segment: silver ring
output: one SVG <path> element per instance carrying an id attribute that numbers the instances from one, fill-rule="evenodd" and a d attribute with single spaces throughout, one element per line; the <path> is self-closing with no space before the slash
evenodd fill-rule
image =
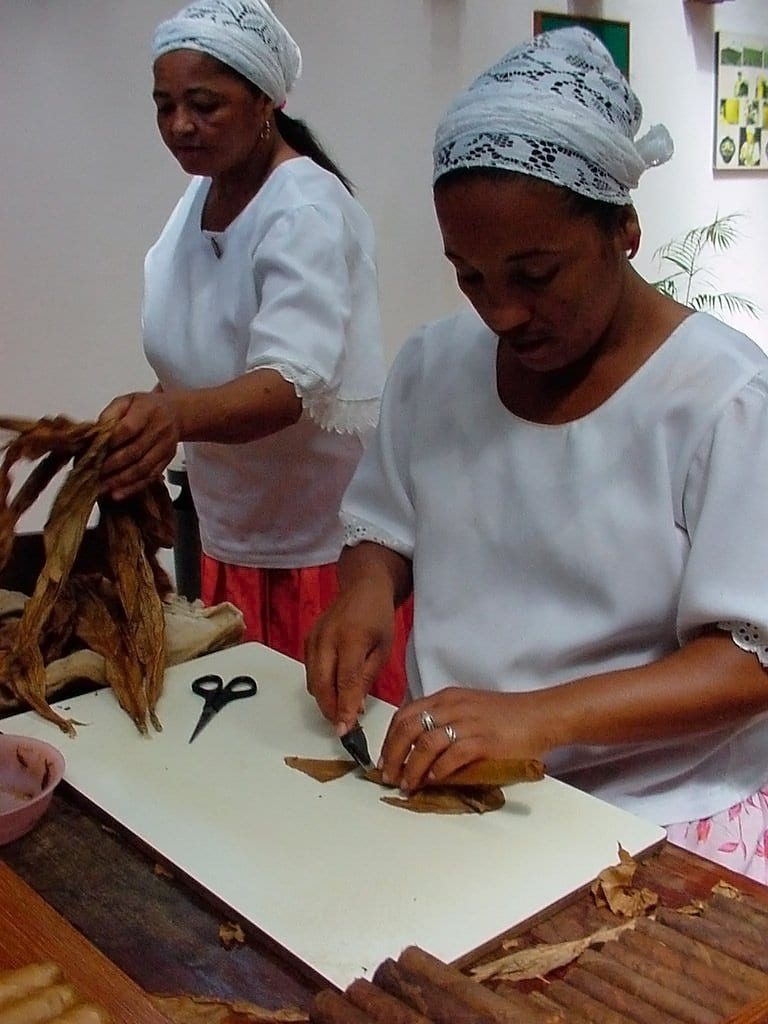
<path id="1" fill-rule="evenodd" d="M 431 714 L 426 710 L 421 712 L 420 716 L 420 720 L 422 728 L 425 732 L 429 732 L 437 728 L 437 723 Z"/>
<path id="2" fill-rule="evenodd" d="M 455 728 L 449 724 L 444 727 L 444 730 L 450 744 L 454 743 L 457 738 L 457 734 Z"/>

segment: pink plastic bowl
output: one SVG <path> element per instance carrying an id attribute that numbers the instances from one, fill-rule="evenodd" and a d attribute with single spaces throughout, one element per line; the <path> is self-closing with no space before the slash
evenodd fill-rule
<path id="1" fill-rule="evenodd" d="M 21 736 L 0 734 L 0 845 L 10 842 L 29 832 L 48 808 L 55 788 L 63 778 L 65 767 L 64 757 L 59 750 L 44 741 Z"/>

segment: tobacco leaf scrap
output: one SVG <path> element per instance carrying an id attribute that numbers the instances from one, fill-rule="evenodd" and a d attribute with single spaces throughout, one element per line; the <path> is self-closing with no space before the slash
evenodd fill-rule
<path id="1" fill-rule="evenodd" d="M 177 1024 L 306 1024 L 309 1020 L 309 1015 L 297 1008 L 288 1008 L 272 1010 L 241 1000 L 223 1000 L 206 997 L 182 995 L 150 995 L 151 1001 L 167 1018 Z"/>
<path id="2" fill-rule="evenodd" d="M 711 892 L 719 895 L 725 898 L 740 901 L 743 899 L 743 894 L 736 888 L 725 880 L 721 879 L 712 887 Z"/>
<path id="3" fill-rule="evenodd" d="M 245 934 L 239 923 L 233 922 L 226 922 L 219 925 L 218 933 L 219 941 L 224 948 L 229 950 L 245 943 Z"/>
<path id="4" fill-rule="evenodd" d="M 637 867 L 637 863 L 625 849 L 618 845 L 619 864 L 604 869 L 591 885 L 591 892 L 598 907 L 607 907 L 616 915 L 631 918 L 641 916 L 658 904 L 659 898 L 657 894 L 647 889 L 637 889 L 632 884 Z"/>
<path id="5" fill-rule="evenodd" d="M 634 919 L 616 927 L 600 929 L 592 934 L 580 939 L 551 944 L 543 943 L 520 949 L 472 968 L 471 973 L 475 981 L 482 982 L 490 979 L 514 982 L 545 977 L 549 973 L 574 961 L 589 947 L 617 939 L 622 932 L 635 926 Z"/>
<path id="6" fill-rule="evenodd" d="M 323 783 L 340 778 L 354 771 L 357 767 L 356 762 L 345 759 L 321 759 L 305 758 L 297 756 L 287 756 L 283 759 L 286 765 L 302 772 L 317 781 Z"/>
<path id="7" fill-rule="evenodd" d="M 417 813 L 457 814 L 474 813 L 480 814 L 499 809 L 506 803 L 503 791 L 498 786 L 457 787 L 443 786 L 432 786 L 401 796 L 385 796 L 380 798 L 384 803 Z"/>

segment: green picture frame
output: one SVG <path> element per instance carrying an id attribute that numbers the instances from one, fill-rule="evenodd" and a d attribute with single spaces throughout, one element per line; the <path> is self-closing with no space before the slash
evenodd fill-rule
<path id="1" fill-rule="evenodd" d="M 629 22 L 574 15 L 567 15 L 542 11 L 533 11 L 533 28 L 534 34 L 575 25 L 579 25 L 591 31 L 607 48 L 619 68 L 628 80 L 630 69 L 630 26 Z"/>

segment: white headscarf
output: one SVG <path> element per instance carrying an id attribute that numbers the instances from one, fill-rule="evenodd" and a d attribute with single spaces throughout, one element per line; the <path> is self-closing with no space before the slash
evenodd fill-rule
<path id="1" fill-rule="evenodd" d="M 183 49 L 195 50 L 212 56 L 237 71 L 264 92 L 277 106 L 281 106 L 301 72 L 301 54 L 298 46 L 264 0 L 195 0 L 170 19 L 160 24 L 154 34 L 152 50 L 154 59 L 174 50 Z"/>
<path id="2" fill-rule="evenodd" d="M 438 126 L 435 139 L 433 181 L 456 168 L 497 168 L 515 171 L 543 179 L 594 199 L 625 206 L 631 202 L 629 190 L 637 186 L 641 174 L 649 167 L 668 161 L 673 152 L 673 141 L 664 125 L 654 125 L 640 140 L 634 141 L 642 118 L 642 105 L 602 43 L 591 33 L 579 26 L 543 33 L 509 51 L 506 56 L 477 78 L 449 109 Z"/>

